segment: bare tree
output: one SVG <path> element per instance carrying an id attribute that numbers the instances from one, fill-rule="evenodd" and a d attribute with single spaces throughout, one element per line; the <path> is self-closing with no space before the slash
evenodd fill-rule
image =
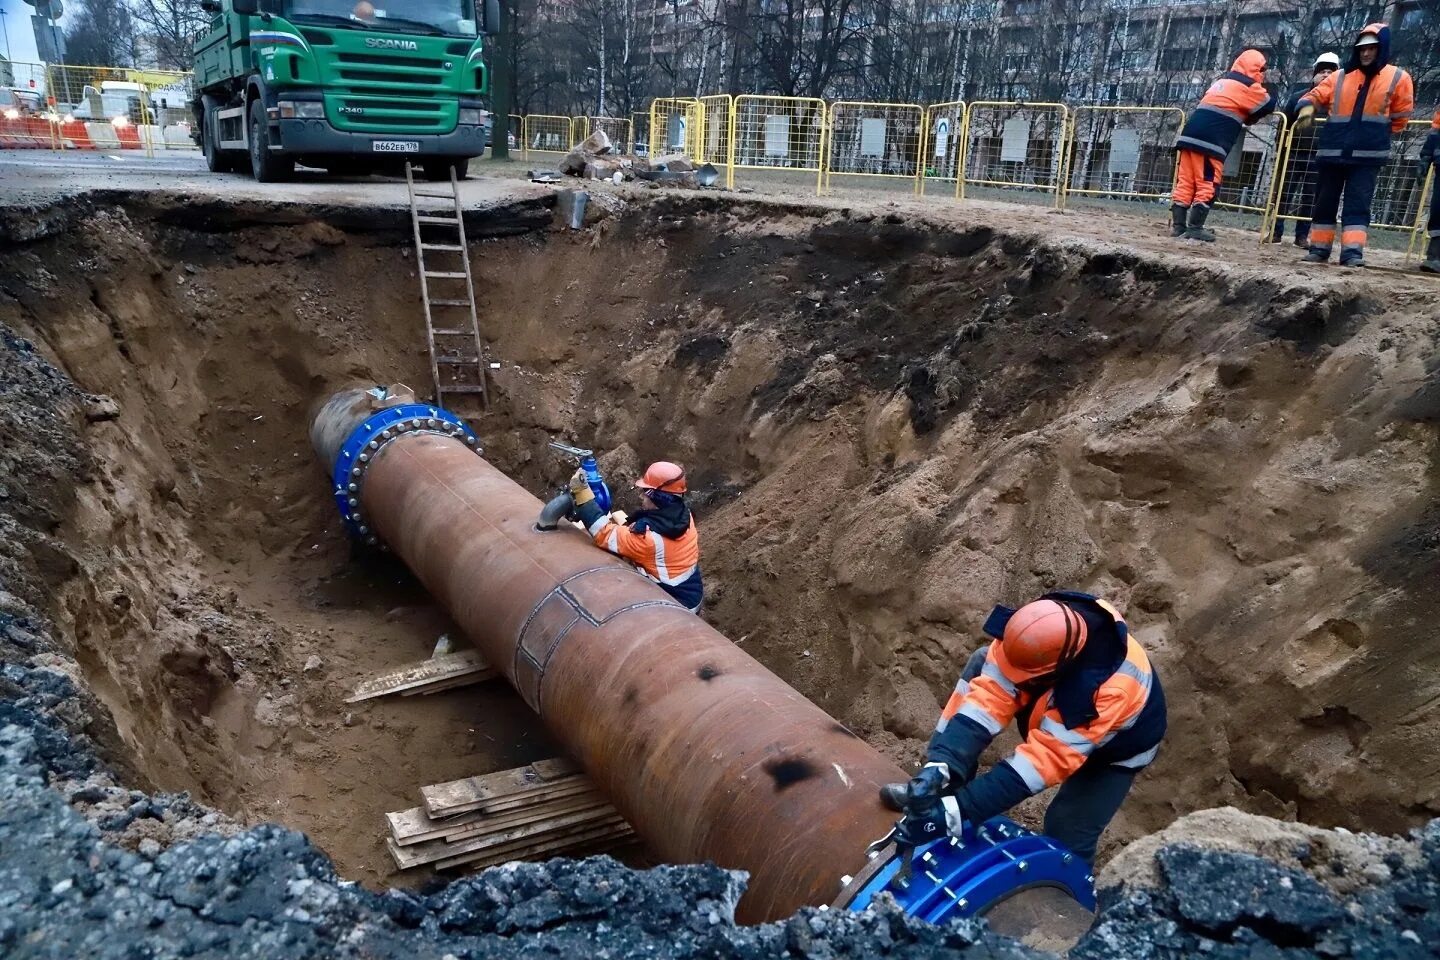
<path id="1" fill-rule="evenodd" d="M 132 15 L 123 0 L 81 0 L 78 11 L 66 32 L 67 59 L 72 63 L 102 66 L 129 66 L 134 64 L 136 32 Z"/>
<path id="2" fill-rule="evenodd" d="M 193 66 L 195 34 L 209 23 L 210 17 L 200 9 L 200 0 L 130 0 L 139 33 L 153 50 L 155 65 L 163 69 L 188 70 Z"/>

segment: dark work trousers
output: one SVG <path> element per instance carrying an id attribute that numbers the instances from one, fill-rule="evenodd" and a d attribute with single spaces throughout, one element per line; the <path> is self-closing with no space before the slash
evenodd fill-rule
<path id="1" fill-rule="evenodd" d="M 1112 765 L 1087 762 L 1060 786 L 1045 815 L 1044 833 L 1060 842 L 1087 862 L 1093 863 L 1099 839 L 1125 800 L 1138 771 Z M 980 675 L 989 649 L 986 645 L 970 655 L 962 672 L 962 678 L 970 682 Z"/>
<path id="2" fill-rule="evenodd" d="M 1380 167 L 1321 163 L 1317 168 L 1315 200 L 1310 238 L 1310 251 L 1328 257 L 1336 239 L 1338 213 L 1342 261 L 1362 257 L 1365 248 L 1374 194 Z M 1343 211 L 1340 205 L 1343 193 Z"/>
<path id="3" fill-rule="evenodd" d="M 1427 234 L 1432 244 L 1440 235 L 1440 166 L 1437 166 L 1435 180 L 1430 197 L 1427 226 Z M 1423 186 L 1423 177 L 1420 182 Z"/>
<path id="4" fill-rule="evenodd" d="M 1276 243 L 1283 239 L 1286 222 L 1285 218 L 1297 218 L 1294 222 L 1296 241 L 1302 245 L 1308 236 L 1310 225 L 1307 221 L 1311 215 L 1310 206 L 1314 196 L 1315 172 L 1313 147 L 1314 137 L 1309 137 L 1309 149 L 1300 149 L 1301 137 L 1298 133 L 1295 139 L 1296 145 L 1290 156 L 1278 206 L 1278 211 L 1273 230 L 1273 239 Z"/>

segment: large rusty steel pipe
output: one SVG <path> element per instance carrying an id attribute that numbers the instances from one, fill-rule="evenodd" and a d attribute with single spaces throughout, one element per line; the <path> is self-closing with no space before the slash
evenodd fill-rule
<path id="1" fill-rule="evenodd" d="M 653 853 L 671 863 L 710 861 L 751 874 L 738 915 L 748 922 L 782 918 L 803 905 L 828 903 L 836 896 L 843 875 L 861 871 L 866 844 L 887 832 L 895 817 L 878 803 L 877 786 L 907 776 L 900 769 L 622 561 L 603 552 L 574 527 L 541 533 L 534 522 L 542 503 L 441 427 L 443 432 L 403 431 L 371 450 L 354 496 L 376 535 L 405 561 L 492 665 L 499 668 L 626 818 Z M 363 391 L 349 391 L 332 397 L 312 422 L 312 441 L 328 468 L 346 440 L 375 411 Z"/>

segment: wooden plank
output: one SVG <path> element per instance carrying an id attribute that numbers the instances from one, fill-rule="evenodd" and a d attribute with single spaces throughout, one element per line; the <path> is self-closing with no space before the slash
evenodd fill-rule
<path id="1" fill-rule="evenodd" d="M 450 681 L 465 676 L 486 673 L 492 677 L 497 673 L 486 664 L 477 651 L 467 650 L 409 664 L 397 669 L 370 678 L 358 684 L 345 703 L 353 703 Z"/>
<path id="2" fill-rule="evenodd" d="M 633 841 L 634 831 L 622 820 L 617 823 L 589 825 L 560 836 L 542 839 L 527 846 L 516 845 L 512 848 L 495 848 L 475 853 L 458 854 L 436 863 L 438 870 L 469 863 L 478 869 L 521 859 L 538 860 L 594 847 L 602 843 L 616 844 Z"/>
<path id="3" fill-rule="evenodd" d="M 512 843 L 469 851 L 457 851 L 436 861 L 436 869 L 446 869 L 469 863 L 479 866 L 493 865 L 514 860 L 550 856 L 567 849 L 574 849 L 602 838 L 619 837 L 631 831 L 628 825 L 619 817 L 609 820 L 582 824 L 561 834 L 548 834 L 538 837 L 531 837 Z"/>
<path id="4" fill-rule="evenodd" d="M 557 837 L 587 826 L 621 819 L 612 809 L 600 809 L 573 813 L 549 819 L 541 823 L 520 825 L 494 833 L 470 838 L 454 843 L 438 840 L 403 847 L 390 841 L 394 848 L 391 853 L 402 868 L 420 864 L 433 862 L 460 854 L 468 854 L 496 848 L 526 845 L 526 841 L 537 843 L 553 836 Z"/>
<path id="5" fill-rule="evenodd" d="M 572 777 L 583 778 L 578 766 L 563 757 L 520 768 L 421 787 L 421 791 L 427 811 L 432 818 L 463 811 L 459 808 L 475 809 L 486 801 L 533 791 L 537 786 L 564 781 Z"/>
<path id="6" fill-rule="evenodd" d="M 458 677 L 440 681 L 427 685 L 401 691 L 399 696 L 406 697 L 429 695 L 449 690 L 470 686 L 489 681 L 498 676 L 498 670 L 487 669 Z"/>
<path id="7" fill-rule="evenodd" d="M 558 817 L 573 813 L 597 811 L 607 811 L 614 814 L 614 808 L 600 796 L 581 796 L 563 799 L 555 804 L 548 804 L 543 808 L 523 808 L 495 816 L 485 815 L 473 822 L 458 825 L 442 835 L 445 840 L 451 843 L 502 831 L 510 827 L 528 824 L 543 824 Z"/>
<path id="8" fill-rule="evenodd" d="M 520 795 L 493 801 L 485 801 L 479 809 L 483 813 L 493 815 L 528 806 L 538 802 L 549 802 L 563 798 L 588 795 L 600 796 L 591 783 L 587 780 L 578 780 L 574 782 L 563 782 L 531 795 Z"/>
<path id="9" fill-rule="evenodd" d="M 392 837 L 401 847 L 439 838 L 452 838 L 525 821 L 527 817 L 536 820 L 581 809 L 609 805 L 599 794 L 587 793 L 535 804 L 495 815 L 478 812 L 441 820 L 430 819 L 422 806 L 386 814 Z"/>

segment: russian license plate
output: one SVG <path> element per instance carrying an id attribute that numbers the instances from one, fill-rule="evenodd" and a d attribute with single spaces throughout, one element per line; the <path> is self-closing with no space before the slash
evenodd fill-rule
<path id="1" fill-rule="evenodd" d="M 376 140 L 371 143 L 374 152 L 418 153 L 421 145 L 416 141 Z"/>

